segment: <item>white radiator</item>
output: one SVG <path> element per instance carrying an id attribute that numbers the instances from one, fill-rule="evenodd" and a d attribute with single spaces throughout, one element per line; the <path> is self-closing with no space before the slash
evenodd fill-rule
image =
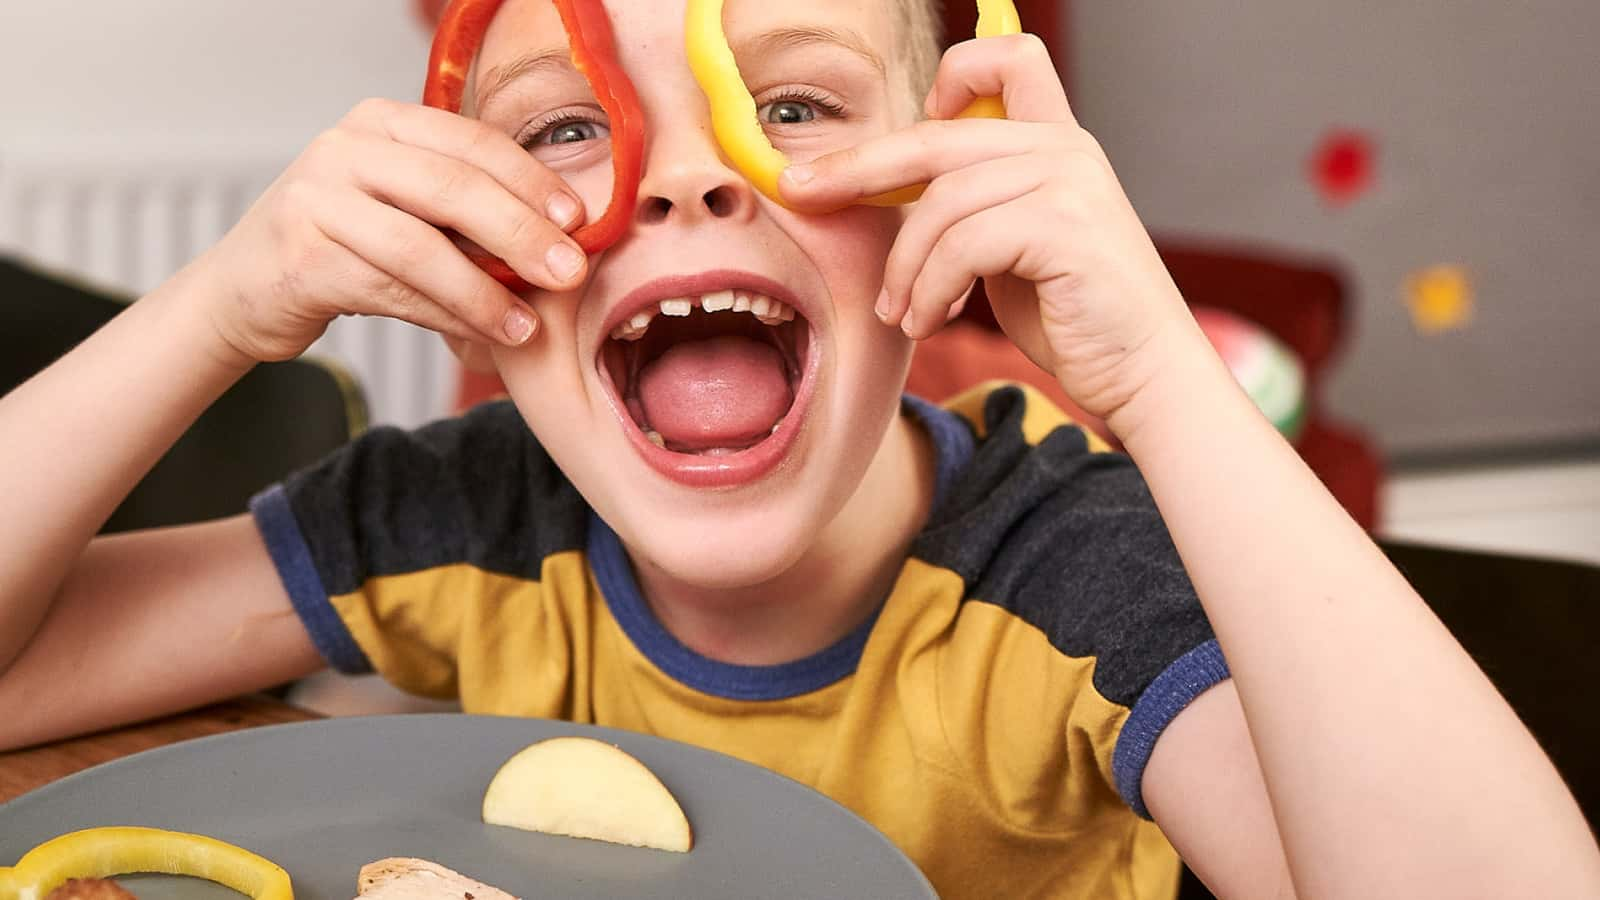
<path id="1" fill-rule="evenodd" d="M 150 290 L 225 234 L 288 161 L 262 160 L 243 163 L 234 158 L 128 158 L 111 145 L 98 157 L 35 153 L 21 158 L 0 149 L 0 250 L 134 297 Z M 348 318 L 336 321 L 308 353 L 340 362 L 356 376 L 366 395 L 373 422 L 412 427 L 445 414 L 455 387 L 455 363 L 436 335 L 393 320 Z"/>

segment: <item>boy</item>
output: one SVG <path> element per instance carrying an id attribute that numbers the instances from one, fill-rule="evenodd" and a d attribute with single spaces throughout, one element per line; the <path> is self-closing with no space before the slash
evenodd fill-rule
<path id="1" fill-rule="evenodd" d="M 0 525 L 0 746 L 24 745 L 272 685 L 331 664 L 376 669 L 411 691 L 459 695 L 468 711 L 568 717 L 654 732 L 744 756 L 817 786 L 866 815 L 919 862 L 943 896 L 1170 896 L 1172 858 L 1138 814 L 1146 814 L 1222 896 L 1595 896 L 1600 858 L 1573 801 L 1530 737 L 1425 607 L 1240 394 L 1196 330 L 1098 147 L 1076 124 L 1040 42 L 1026 36 L 964 43 L 944 55 L 915 125 L 934 45 L 927 3 L 730 3 L 725 24 L 771 140 L 795 161 L 782 184 L 793 211 L 764 200 L 720 157 L 683 57 L 681 2 L 615 2 L 620 57 L 638 86 L 651 130 L 637 211 L 622 243 L 586 260 L 566 234 L 609 196 L 606 126 L 544 0 L 510 0 L 496 19 L 475 66 L 469 119 L 398 103 L 367 102 L 310 147 L 221 243 L 0 405 L 1 476 L 9 512 Z M 496 368 L 513 399 L 409 435 L 383 429 L 257 499 L 251 517 L 91 541 L 99 522 L 200 410 L 255 362 L 296 356 L 339 314 L 390 314 L 442 332 L 467 364 Z M 957 414 L 899 397 L 912 342 L 937 330 L 980 276 L 1009 335 L 1122 438 L 1149 491 L 1125 458 L 1097 453 L 1036 398 L 1014 389 L 972 395 Z M 449 226 L 508 261 L 536 290 L 515 298 L 476 269 L 434 226 Z M 850 206 L 855 199 L 926 181 L 929 191 L 911 211 Z M 1009 121 L 951 120 L 976 96 L 1004 95 Z"/>

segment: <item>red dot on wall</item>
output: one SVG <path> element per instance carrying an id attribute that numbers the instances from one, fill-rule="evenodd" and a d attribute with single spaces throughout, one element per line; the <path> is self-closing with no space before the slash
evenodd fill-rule
<path id="1" fill-rule="evenodd" d="M 1352 130 L 1337 130 L 1328 133 L 1319 143 L 1309 162 L 1308 175 L 1323 201 L 1333 206 L 1344 206 L 1369 191 L 1375 184 L 1376 155 L 1375 142 L 1365 133 Z"/>

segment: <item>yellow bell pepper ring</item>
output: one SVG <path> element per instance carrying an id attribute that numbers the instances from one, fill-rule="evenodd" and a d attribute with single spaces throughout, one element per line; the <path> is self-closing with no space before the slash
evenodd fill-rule
<path id="1" fill-rule="evenodd" d="M 72 878 L 107 878 L 119 875 L 152 873 L 195 877 L 213 881 L 258 900 L 294 900 L 289 873 L 271 861 L 242 848 L 207 836 L 150 828 L 117 826 L 81 830 L 60 836 L 31 849 L 13 868 L 0 868 L 0 900 L 40 900 Z"/>
<path id="2" fill-rule="evenodd" d="M 788 159 L 771 145 L 759 120 L 755 103 L 742 79 L 722 26 L 723 0 L 688 0 L 685 20 L 686 54 L 692 73 L 709 103 L 714 135 L 729 160 L 754 186 L 773 201 L 783 204 L 778 188 L 779 175 L 788 165 Z M 976 34 L 979 38 L 1021 33 L 1021 23 L 1013 0 L 979 0 Z M 978 98 L 958 115 L 965 117 L 1005 118 L 1004 104 L 999 97 Z M 918 185 L 860 200 L 867 205 L 892 206 L 912 202 L 920 196 L 925 186 Z"/>
<path id="3" fill-rule="evenodd" d="M 1020 17 L 1012 0 L 989 0 L 978 0 L 978 15 L 974 35 L 979 38 L 1018 34 L 1022 31 Z M 982 97 L 975 100 L 957 115 L 962 118 L 1006 118 L 1006 111 L 1001 97 Z"/>

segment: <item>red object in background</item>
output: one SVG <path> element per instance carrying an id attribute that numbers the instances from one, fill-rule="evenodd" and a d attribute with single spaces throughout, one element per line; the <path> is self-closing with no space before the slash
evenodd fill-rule
<path id="1" fill-rule="evenodd" d="M 1336 207 L 1346 205 L 1370 190 L 1375 183 L 1376 157 L 1375 143 L 1366 133 L 1350 130 L 1339 130 L 1328 133 L 1319 144 L 1309 164 L 1309 175 L 1324 202 Z"/>

